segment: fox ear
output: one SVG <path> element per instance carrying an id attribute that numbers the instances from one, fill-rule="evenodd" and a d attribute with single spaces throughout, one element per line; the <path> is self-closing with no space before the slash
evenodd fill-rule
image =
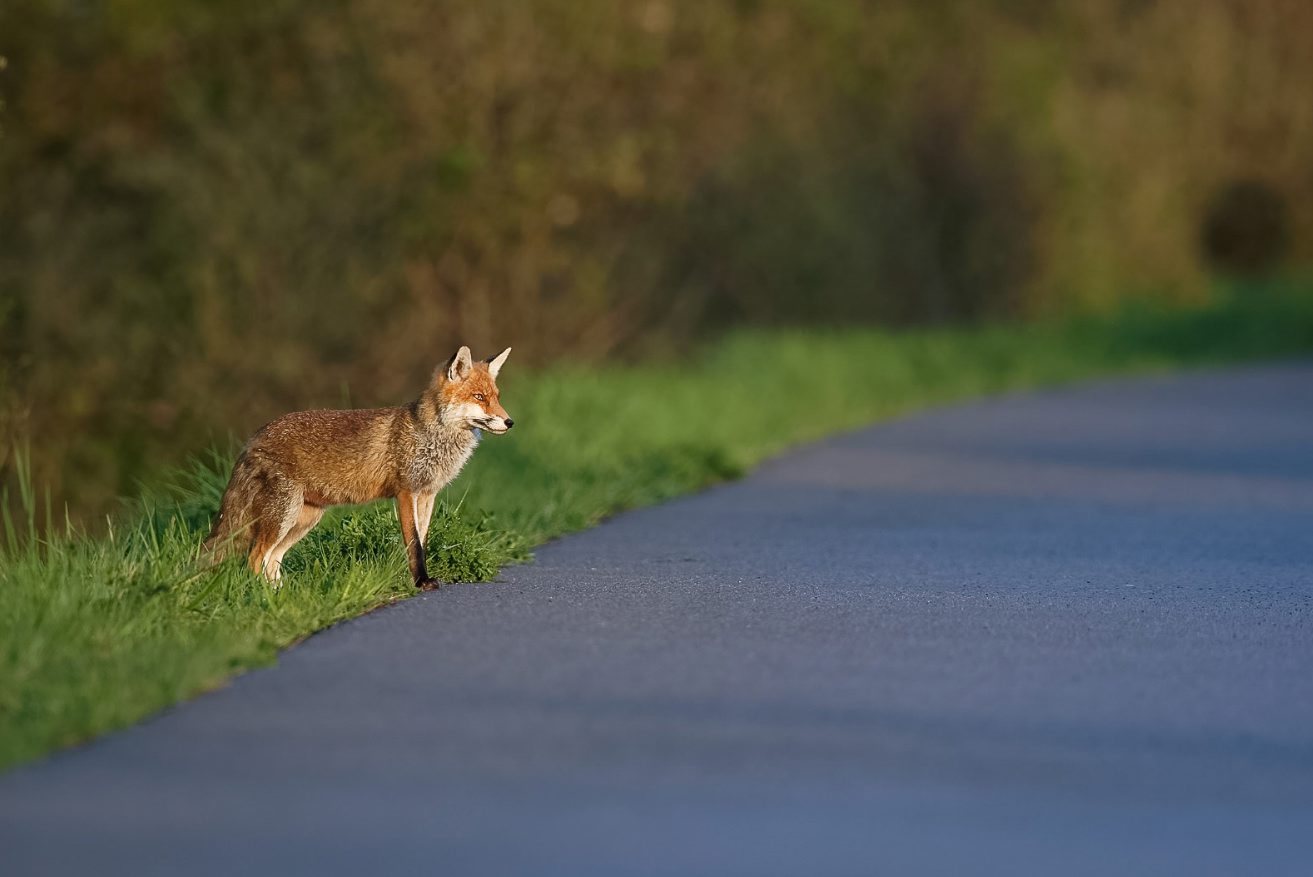
<path id="1" fill-rule="evenodd" d="M 493 378 L 497 377 L 502 367 L 509 355 L 512 348 L 508 347 L 498 355 L 488 360 L 488 368 L 490 373 Z"/>
<path id="2" fill-rule="evenodd" d="M 466 346 L 461 346 L 448 362 L 445 371 L 447 379 L 451 381 L 459 381 L 465 379 L 472 370 L 471 350 Z"/>

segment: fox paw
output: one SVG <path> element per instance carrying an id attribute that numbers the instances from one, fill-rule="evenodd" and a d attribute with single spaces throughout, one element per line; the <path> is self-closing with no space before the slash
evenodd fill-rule
<path id="1" fill-rule="evenodd" d="M 441 582 L 430 577 L 427 577 L 416 581 L 415 585 L 418 590 L 425 591 L 438 590 L 441 586 Z"/>

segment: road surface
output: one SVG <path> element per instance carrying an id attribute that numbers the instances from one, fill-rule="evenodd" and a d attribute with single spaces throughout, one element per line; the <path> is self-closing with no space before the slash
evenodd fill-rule
<path id="1" fill-rule="evenodd" d="M 1313 365 L 1295 364 L 1116 382 L 960 405 L 834 438 L 770 462 L 744 481 L 620 518 L 542 549 L 535 565 L 507 570 L 500 584 L 444 588 L 337 627 L 288 652 L 278 663 L 136 728 L 0 777 L 0 869 L 6 874 L 159 874 L 740 875 L 1313 874 Z"/>

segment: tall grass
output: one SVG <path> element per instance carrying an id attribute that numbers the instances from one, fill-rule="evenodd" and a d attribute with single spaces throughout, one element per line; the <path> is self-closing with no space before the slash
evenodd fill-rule
<path id="1" fill-rule="evenodd" d="M 891 333 L 867 330 L 741 332 L 679 363 L 606 368 L 562 367 L 530 374 L 509 367 L 502 377 L 504 400 L 518 422 L 514 434 L 485 441 L 464 474 L 442 496 L 428 540 L 432 572 L 447 582 L 488 582 L 504 564 L 526 560 L 532 547 L 623 509 L 648 504 L 739 475 L 758 461 L 797 442 L 940 402 L 1105 374 L 1313 351 L 1313 297 L 1268 291 L 1185 313 L 1147 309 L 1073 323 Z M 411 593 L 394 512 L 388 503 L 335 511 L 288 556 L 284 587 L 275 591 L 234 562 L 209 571 L 196 566 L 197 549 L 226 481 L 230 450 L 200 456 L 96 538 L 63 524 L 27 476 L 18 479 L 19 502 L 6 505 L 0 563 L 0 766 L 21 761 L 123 725 L 274 658 L 279 650 L 316 630 Z"/>

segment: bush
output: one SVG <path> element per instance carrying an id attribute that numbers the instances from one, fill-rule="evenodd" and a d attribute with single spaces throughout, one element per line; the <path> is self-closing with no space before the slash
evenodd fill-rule
<path id="1" fill-rule="evenodd" d="M 524 363 L 663 353 L 733 324 L 943 323 L 1111 308 L 1131 297 L 1202 300 L 1210 284 L 1199 241 L 1263 252 L 1266 272 L 1308 261 L 1313 234 L 1313 129 L 1300 109 L 1313 89 L 1313 13 L 1291 0 L 1207 0 L 1193 4 L 1083 0 L 1079 3 L 765 0 L 488 0 L 478 3 L 402 0 L 69 3 L 65 0 L 9 0 L 0 7 L 0 188 L 0 446 L 31 440 L 37 479 L 93 519 L 168 462 L 228 431 L 243 435 L 280 412 L 313 405 L 390 404 L 407 398 L 457 342 L 493 350 L 512 342 Z M 1273 194 L 1283 246 L 1240 240 L 1216 208 L 1240 182 Z"/>

